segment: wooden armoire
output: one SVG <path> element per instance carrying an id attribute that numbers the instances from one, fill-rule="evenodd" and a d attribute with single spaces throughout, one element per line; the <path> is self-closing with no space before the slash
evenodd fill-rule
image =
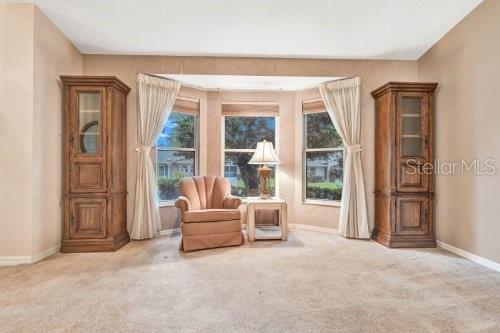
<path id="1" fill-rule="evenodd" d="M 433 125 L 434 111 L 434 92 L 438 83 L 422 83 L 388 82 L 372 92 L 375 102 L 376 113 L 375 158 L 375 227 L 372 238 L 382 244 L 389 247 L 436 247 L 433 215 L 433 199 L 434 195 L 433 176 L 433 155 L 434 133 Z"/>
<path id="2" fill-rule="evenodd" d="M 127 229 L 126 179 L 127 145 L 127 123 L 126 118 L 127 98 L 130 88 L 117 78 L 108 76 L 60 76 L 63 86 L 63 211 L 61 252 L 84 252 L 115 251 L 130 241 Z"/>

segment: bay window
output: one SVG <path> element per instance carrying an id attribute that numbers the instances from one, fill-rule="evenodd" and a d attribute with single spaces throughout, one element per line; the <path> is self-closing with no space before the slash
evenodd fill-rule
<path id="1" fill-rule="evenodd" d="M 156 146 L 156 156 L 158 193 L 160 202 L 173 202 L 179 195 L 179 183 L 182 178 L 196 175 L 197 171 L 198 149 L 198 103 L 181 100 L 177 100 L 171 113 L 166 121 L 162 132 L 158 138 Z"/>
<path id="2" fill-rule="evenodd" d="M 303 197 L 304 201 L 314 200 L 327 201 L 340 201 L 342 195 L 344 150 L 341 139 L 334 127 L 333 123 L 322 102 L 316 101 L 315 104 L 303 105 L 304 143 L 303 157 L 304 163 L 304 186 Z"/>
<path id="3" fill-rule="evenodd" d="M 224 177 L 230 180 L 232 194 L 243 197 L 254 197 L 259 195 L 259 178 L 257 170 L 259 166 L 248 163 L 252 157 L 258 142 L 265 140 L 272 142 L 276 150 L 276 136 L 277 118 L 273 116 L 251 116 L 227 115 L 223 116 L 224 132 Z M 272 195 L 275 195 L 276 189 L 276 168 L 273 164 L 270 180 Z"/>

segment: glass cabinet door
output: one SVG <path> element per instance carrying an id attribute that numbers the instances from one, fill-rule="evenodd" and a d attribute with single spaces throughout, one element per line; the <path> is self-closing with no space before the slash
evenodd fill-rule
<path id="1" fill-rule="evenodd" d="M 422 97 L 402 96 L 401 101 L 401 120 L 402 126 L 401 131 L 402 157 L 419 157 L 423 155 L 422 113 L 422 104 L 423 100 Z"/>
<path id="2" fill-rule="evenodd" d="M 79 155 L 94 154 L 98 155 L 102 153 L 102 100 L 100 92 L 78 92 L 78 126 L 79 132 L 77 143 L 78 148 L 77 151 Z"/>

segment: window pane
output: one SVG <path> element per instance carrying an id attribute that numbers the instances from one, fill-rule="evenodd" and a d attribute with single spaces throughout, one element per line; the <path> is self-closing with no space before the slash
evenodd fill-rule
<path id="1" fill-rule="evenodd" d="M 164 128 L 157 141 L 157 147 L 162 148 L 194 148 L 195 144 L 195 115 L 193 115 L 177 112 L 171 112 L 171 113 L 165 124 Z"/>
<path id="2" fill-rule="evenodd" d="M 422 152 L 422 142 L 421 137 L 404 137 L 403 135 L 402 144 L 402 148 L 403 152 L 402 153 L 404 157 L 417 157 L 421 156 Z"/>
<path id="3" fill-rule="evenodd" d="M 343 172 L 343 151 L 334 151 L 332 152 L 306 152 L 306 167 L 307 171 L 306 178 L 306 199 L 332 200 L 340 200 L 342 192 Z"/>
<path id="4" fill-rule="evenodd" d="M 408 114 L 419 115 L 421 114 L 422 102 L 422 98 L 418 97 L 417 98 L 413 97 L 403 97 L 402 100 L 403 114 Z"/>
<path id="5" fill-rule="evenodd" d="M 225 158 L 224 177 L 230 180 L 231 186 L 231 191 L 233 195 L 244 197 L 252 197 L 259 196 L 259 178 L 257 170 L 259 166 L 252 164 L 248 164 L 254 153 L 232 153 L 225 153 Z M 270 176 L 270 183 L 272 195 L 275 195 L 275 176 L 276 170 L 274 166 L 269 166 L 273 170 Z"/>
<path id="6" fill-rule="evenodd" d="M 342 141 L 340 137 L 337 133 L 332 122 L 331 118 L 327 112 L 321 112 L 315 113 L 305 114 L 306 122 L 306 126 L 307 148 L 334 148 L 342 146 Z"/>
<path id="7" fill-rule="evenodd" d="M 101 93 L 78 93 L 78 107 L 79 117 L 78 115 L 80 137 L 79 138 L 79 153 L 86 154 L 101 154 Z"/>
<path id="8" fill-rule="evenodd" d="M 178 185 L 180 180 L 184 177 L 194 176 L 195 170 L 195 152 L 166 151 L 162 150 L 157 150 L 157 173 L 158 185 L 159 199 L 163 201 L 166 200 L 175 200 L 179 195 L 179 189 Z"/>
<path id="9" fill-rule="evenodd" d="M 225 149 L 255 149 L 258 142 L 265 140 L 272 142 L 275 146 L 275 117 L 243 117 L 225 116 Z"/>

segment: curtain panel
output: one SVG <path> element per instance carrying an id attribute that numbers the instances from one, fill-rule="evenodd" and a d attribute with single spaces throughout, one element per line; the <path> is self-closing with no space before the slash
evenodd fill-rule
<path id="1" fill-rule="evenodd" d="M 328 112 L 339 135 L 340 136 L 347 151 L 344 167 L 343 186 L 340 216 L 339 228 L 342 235 L 349 238 L 370 238 L 365 188 L 361 160 L 360 132 L 361 120 L 360 99 L 361 81 L 359 77 L 329 82 L 320 85 L 320 92 Z"/>
<path id="2" fill-rule="evenodd" d="M 158 202 L 158 192 L 154 167 L 150 157 L 150 152 L 162 130 L 165 122 L 171 112 L 181 85 L 175 81 L 139 73 L 137 79 L 138 97 L 137 126 L 137 161 L 136 190 L 134 206 L 134 211 L 132 223 L 129 229 L 130 237 L 137 240 L 140 239 L 152 238 L 160 228 L 160 218 Z"/>

